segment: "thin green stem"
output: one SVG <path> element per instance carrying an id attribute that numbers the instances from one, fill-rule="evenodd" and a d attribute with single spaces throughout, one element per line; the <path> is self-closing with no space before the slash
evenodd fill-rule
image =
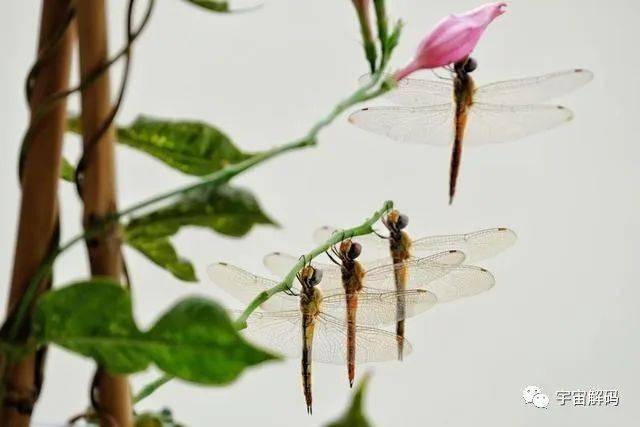
<path id="1" fill-rule="evenodd" d="M 374 0 L 374 6 L 376 14 L 377 27 L 378 31 L 378 36 L 381 46 L 382 53 L 381 62 L 381 69 L 386 63 L 391 53 L 388 44 L 388 27 L 385 0 Z"/>
<path id="2" fill-rule="evenodd" d="M 150 395 L 156 390 L 175 377 L 168 375 L 163 375 L 145 386 L 134 396 L 133 401 L 134 404 L 145 398 Z"/>
<path id="3" fill-rule="evenodd" d="M 371 81 L 361 87 L 350 96 L 339 103 L 324 117 L 314 124 L 304 137 L 255 155 L 242 162 L 233 164 L 204 177 L 201 181 L 178 188 L 143 201 L 117 213 L 117 219 L 121 218 L 146 207 L 204 186 L 220 185 L 227 182 L 237 175 L 256 165 L 288 151 L 315 145 L 319 132 L 333 122 L 343 112 L 354 105 L 376 97 L 390 89 L 383 86 L 371 93 L 368 92 L 378 84 L 382 76 L 382 71 L 373 74 Z"/>

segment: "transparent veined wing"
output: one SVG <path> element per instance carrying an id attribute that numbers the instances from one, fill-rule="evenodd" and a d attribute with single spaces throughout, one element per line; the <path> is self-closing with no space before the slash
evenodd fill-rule
<path id="1" fill-rule="evenodd" d="M 573 69 L 539 76 L 496 82 L 478 87 L 474 93 L 474 102 L 483 103 L 518 105 L 535 104 L 549 100 L 573 91 L 591 81 L 594 73 L 583 69 Z"/>
<path id="2" fill-rule="evenodd" d="M 302 351 L 302 321 L 300 311 L 285 311 L 281 312 L 254 312 L 247 320 L 247 328 L 242 331 L 243 335 L 253 343 L 289 357 L 301 357 Z M 336 364 L 345 364 L 347 360 L 347 328 L 345 323 L 328 314 L 320 313 L 315 320 L 312 354 L 312 359 L 317 362 Z M 360 363 L 375 362 L 394 360 L 397 356 L 397 343 L 395 334 L 366 326 L 356 325 L 356 362 Z M 405 340 L 405 353 L 407 348 L 411 350 L 410 344 Z"/>
<path id="3" fill-rule="evenodd" d="M 433 307 L 438 302 L 435 294 L 423 289 L 414 289 L 402 291 L 383 291 L 365 287 L 357 296 L 356 323 L 360 325 L 375 326 L 392 324 L 399 320 L 396 312 L 399 298 L 404 301 L 405 311 L 403 319 L 415 316 Z M 336 293 L 324 297 L 322 301 L 322 310 L 336 318 L 346 322 L 346 295 L 342 293 Z"/>
<path id="4" fill-rule="evenodd" d="M 263 263 L 267 269 L 277 276 L 279 277 L 283 277 L 290 272 L 290 271 L 295 265 L 299 260 L 299 258 L 292 255 L 279 252 L 273 252 L 266 255 L 263 259 Z"/>
<path id="5" fill-rule="evenodd" d="M 347 336 L 346 323 L 328 314 L 322 313 L 316 318 L 316 325 L 313 351 L 315 360 L 325 363 L 347 364 L 347 348 L 346 344 Z M 397 359 L 397 334 L 367 326 L 356 325 L 356 348 L 355 361 L 359 363 L 382 362 Z M 405 338 L 404 343 L 406 355 L 412 351 L 411 345 Z"/>
<path id="6" fill-rule="evenodd" d="M 436 279 L 446 275 L 464 262 L 465 256 L 463 252 L 455 250 L 451 250 L 422 258 L 413 258 L 399 264 L 389 264 L 366 271 L 364 276 L 363 283 L 367 288 L 372 288 L 380 290 L 396 290 L 396 271 L 406 268 L 408 272 L 406 283 L 406 289 L 426 288 L 427 284 Z"/>
<path id="7" fill-rule="evenodd" d="M 573 113 L 565 107 L 552 105 L 502 105 L 475 103 L 470 107 L 463 145 L 479 145 L 489 143 L 497 143 L 511 141 L 549 129 L 569 121 L 573 118 Z"/>
<path id="8" fill-rule="evenodd" d="M 397 83 L 397 87 L 382 96 L 399 105 L 412 107 L 419 106 L 428 106 L 449 103 L 453 101 L 453 86 L 452 81 L 446 80 L 437 81 L 433 80 L 406 78 Z M 370 80 L 370 75 L 362 75 L 359 80 L 361 85 L 368 83 Z"/>
<path id="9" fill-rule="evenodd" d="M 247 327 L 241 331 L 244 337 L 255 344 L 283 355 L 287 357 L 300 357 L 302 350 L 302 319 L 300 309 L 296 310 L 291 310 L 271 312 L 265 312 L 255 311 L 246 319 Z"/>
<path id="10" fill-rule="evenodd" d="M 440 277 L 427 283 L 423 288 L 436 295 L 438 302 L 446 302 L 461 298 L 472 296 L 481 293 L 490 289 L 495 285 L 495 280 L 493 276 L 489 271 L 479 267 L 463 265 L 451 269 L 447 274 Z"/>
<path id="11" fill-rule="evenodd" d="M 322 244 L 328 240 L 334 233 L 340 230 L 340 229 L 330 226 L 323 226 L 316 229 L 313 233 L 312 238 L 314 242 L 318 244 Z"/>
<path id="12" fill-rule="evenodd" d="M 349 115 L 349 121 L 358 127 L 376 134 L 386 136 L 396 141 L 435 145 L 448 145 L 452 144 L 454 133 L 454 119 L 455 115 L 453 102 L 443 104 L 421 107 L 376 107 L 364 108 Z"/>
<path id="13" fill-rule="evenodd" d="M 225 263 L 213 263 L 208 268 L 208 274 L 213 283 L 230 295 L 243 303 L 249 303 L 261 292 L 277 285 L 277 282 L 253 274 L 235 266 Z M 274 295 L 259 306 L 262 310 L 275 311 L 294 309 L 300 306 L 298 298 L 281 292 Z"/>
<path id="14" fill-rule="evenodd" d="M 414 257 L 421 253 L 433 252 L 454 249 L 462 251 L 466 256 L 465 262 L 474 262 L 491 257 L 503 251 L 514 244 L 516 240 L 516 235 L 512 230 L 505 228 L 492 228 L 464 234 L 459 234 L 430 236 L 414 240 L 411 247 Z"/>
<path id="15" fill-rule="evenodd" d="M 292 255 L 279 252 L 274 252 L 267 255 L 263 258 L 264 265 L 274 274 L 280 277 L 285 277 L 295 265 L 298 261 L 300 259 Z M 341 268 L 334 264 L 320 263 L 314 261 L 311 264 L 318 269 L 322 270 L 323 274 L 322 280 L 319 286 L 324 290 L 342 289 Z"/>

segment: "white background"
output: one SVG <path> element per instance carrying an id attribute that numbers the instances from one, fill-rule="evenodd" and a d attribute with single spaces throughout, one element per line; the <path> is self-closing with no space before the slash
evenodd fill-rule
<path id="1" fill-rule="evenodd" d="M 638 160 L 638 51 L 640 7 L 636 1 L 519 0 L 490 26 L 475 53 L 480 65 L 475 75 L 478 83 L 578 67 L 594 70 L 594 82 L 559 102 L 575 111 L 576 120 L 558 129 L 517 142 L 464 150 L 457 200 L 451 208 L 446 203 L 449 149 L 398 144 L 351 127 L 343 117 L 320 136 L 320 147 L 286 155 L 248 172 L 235 182 L 254 190 L 266 211 L 285 226 L 280 229 L 259 227 L 242 240 L 227 239 L 202 230 L 185 230 L 174 239 L 180 252 L 194 261 L 201 283 L 184 285 L 127 249 L 133 279 L 136 317 L 145 327 L 179 297 L 195 293 L 234 303 L 209 283 L 204 271 L 209 263 L 222 259 L 262 274 L 261 256 L 274 249 L 298 253 L 312 248 L 311 233 L 319 224 L 356 225 L 389 198 L 411 217 L 410 231 L 415 237 L 505 225 L 517 231 L 520 240 L 513 248 L 485 265 L 497 276 L 497 287 L 484 295 L 441 306 L 408 323 L 408 334 L 415 351 L 404 363 L 374 365 L 367 410 L 378 426 L 445 426 L 631 425 L 640 415 L 638 316 Z M 226 16 L 213 15 L 177 0 L 160 0 L 148 28 L 135 47 L 130 87 L 118 121 L 126 124 L 142 113 L 161 117 L 200 119 L 221 127 L 245 150 L 261 150 L 301 135 L 355 86 L 356 78 L 366 71 L 351 1 L 272 1 L 255 13 Z M 314 416 L 305 415 L 297 360 L 251 369 L 229 388 L 206 388 L 173 381 L 140 405 L 142 410 L 171 406 L 179 420 L 194 426 L 260 425 L 265 426 L 321 425 L 341 412 L 350 396 L 344 367 L 318 365 L 314 370 Z M 35 53 L 39 1 L 5 3 L 0 17 L 2 62 L 0 70 L 0 141 L 0 186 L 4 207 L 0 212 L 0 277 L 4 278 L 0 300 L 4 310 L 12 259 L 19 192 L 15 168 L 19 143 L 27 121 L 22 82 Z M 45 387 L 34 417 L 41 422 L 62 421 L 85 408 L 93 366 L 89 361 L 54 348 L 48 358 Z M 121 207 L 191 180 L 142 154 L 120 146 L 117 159 Z M 407 23 L 395 60 L 396 67 L 409 59 L 420 38 L 444 15 L 478 6 L 477 0 L 426 1 L 393 1 L 392 14 Z M 620 407 L 559 407 L 553 395 L 557 389 L 620 389 Z M 80 246 L 63 257 L 56 269 L 56 283 L 87 277 L 85 249 Z M 73 186 L 61 184 L 63 239 L 79 231 L 80 210 Z M 111 50 L 123 42 L 125 0 L 111 0 Z M 522 404 L 521 389 L 530 384 L 541 386 L 553 399 L 547 411 Z M 69 158 L 77 159 L 79 140 L 69 137 L 64 151 Z M 136 389 L 158 374 L 150 372 L 132 377 Z"/>

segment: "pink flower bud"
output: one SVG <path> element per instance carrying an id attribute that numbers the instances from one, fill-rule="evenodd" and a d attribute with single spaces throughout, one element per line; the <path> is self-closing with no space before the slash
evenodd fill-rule
<path id="1" fill-rule="evenodd" d="M 440 21 L 434 29 L 419 45 L 414 59 L 405 67 L 395 73 L 394 77 L 397 82 L 410 74 L 421 69 L 432 69 L 448 65 L 462 60 L 469 56 L 478 42 L 486 27 L 498 16 L 505 12 L 507 4 L 503 2 L 496 2 L 484 5 L 462 14 L 457 15 L 453 14 Z"/>

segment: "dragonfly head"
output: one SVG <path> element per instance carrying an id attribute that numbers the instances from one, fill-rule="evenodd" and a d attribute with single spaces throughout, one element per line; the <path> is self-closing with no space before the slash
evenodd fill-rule
<path id="1" fill-rule="evenodd" d="M 310 265 L 303 268 L 300 273 L 300 279 L 301 283 L 304 287 L 311 288 L 317 286 L 321 282 L 323 275 L 322 270 L 316 268 Z"/>
<path id="2" fill-rule="evenodd" d="M 464 70 L 466 73 L 470 73 L 476 70 L 478 65 L 477 60 L 471 57 L 469 57 L 465 63 L 464 66 Z"/>
<path id="3" fill-rule="evenodd" d="M 464 78 L 467 74 L 471 73 L 477 69 L 478 64 L 475 59 L 471 57 L 467 57 L 467 58 L 460 61 L 454 64 L 454 71 L 458 76 L 460 78 Z"/>
<path id="4" fill-rule="evenodd" d="M 398 232 L 402 230 L 408 226 L 409 220 L 408 215 L 402 214 L 396 210 L 392 210 L 388 215 L 385 224 L 391 232 Z"/>
<path id="5" fill-rule="evenodd" d="M 340 245 L 340 255 L 343 261 L 355 261 L 360 255 L 362 251 L 362 247 L 360 243 L 354 242 L 349 239 L 344 241 Z"/>

